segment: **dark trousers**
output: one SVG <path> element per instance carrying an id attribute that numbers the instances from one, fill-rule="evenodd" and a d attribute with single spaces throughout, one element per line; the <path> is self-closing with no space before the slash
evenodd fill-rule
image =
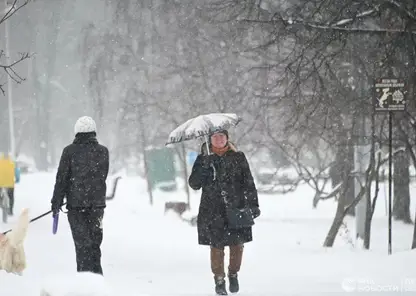
<path id="1" fill-rule="evenodd" d="M 8 188 L 7 191 L 9 198 L 9 214 L 12 215 L 13 215 L 14 201 L 14 188 Z"/>
<path id="2" fill-rule="evenodd" d="M 103 238 L 102 220 L 104 215 L 104 209 L 96 209 L 76 210 L 72 209 L 68 211 L 68 218 L 74 242 L 76 254 L 77 268 L 77 272 L 84 272 L 86 271 L 103 275 L 103 272 L 101 264 L 101 249 L 100 249 Z"/>

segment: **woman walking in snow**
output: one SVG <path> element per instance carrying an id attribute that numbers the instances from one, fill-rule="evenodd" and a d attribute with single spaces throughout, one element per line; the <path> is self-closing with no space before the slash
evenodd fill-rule
<path id="1" fill-rule="evenodd" d="M 228 140 L 228 131 L 220 130 L 210 136 L 209 150 L 213 152 L 208 156 L 206 144 L 201 147 L 201 153 L 195 161 L 189 180 L 189 186 L 195 190 L 202 189 L 202 193 L 197 222 L 199 245 L 209 245 L 211 249 L 211 269 L 214 275 L 216 293 L 220 295 L 228 295 L 225 284 L 224 255 L 224 246 L 230 246 L 230 262 L 228 269 L 229 289 L 232 294 L 239 291 L 238 273 L 242 262 L 244 243 L 252 241 L 252 229 L 253 219 L 260 215 L 257 191 L 248 162 L 243 152 L 239 152 Z"/>

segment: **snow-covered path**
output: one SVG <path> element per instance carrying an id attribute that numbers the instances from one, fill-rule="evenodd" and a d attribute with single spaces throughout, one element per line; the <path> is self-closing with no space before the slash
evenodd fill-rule
<path id="1" fill-rule="evenodd" d="M 382 295 L 397 295 L 406 290 L 416 291 L 416 272 L 413 263 L 416 253 L 408 251 L 413 231 L 412 227 L 395 223 L 393 231 L 394 255 L 387 257 L 387 222 L 384 212 L 384 205 L 381 201 L 373 228 L 373 251 L 367 252 L 354 248 L 342 237 L 338 237 L 334 249 L 324 249 L 321 245 L 329 228 L 336 204 L 331 201 L 320 204 L 317 210 L 312 210 L 311 203 L 312 194 L 305 188 L 300 188 L 297 192 L 284 196 L 260 195 L 262 214 L 254 229 L 254 242 L 246 245 L 240 279 L 242 296 L 291 295 L 320 295 L 324 293 L 356 295 L 368 295 L 368 290 L 394 290 Z M 180 221 L 173 215 L 163 216 L 163 202 L 168 199 L 184 199 L 184 192 L 177 192 L 173 195 L 156 193 L 154 207 L 148 205 L 143 181 L 135 178 L 125 178 L 120 181 L 120 186 L 115 199 L 109 202 L 104 221 L 103 264 L 106 284 L 110 286 L 114 295 L 159 296 L 213 295 L 213 280 L 210 272 L 208 248 L 197 245 L 196 229 Z M 57 236 L 51 235 L 51 218 L 47 217 L 31 224 L 26 244 L 26 249 L 29 266 L 22 278 L 0 272 L 0 295 L 11 296 L 38 296 L 42 285 L 54 281 L 64 290 L 72 285 L 69 279 L 74 277 L 75 259 L 73 244 L 66 217 L 62 214 Z M 48 210 L 50 197 L 53 189 L 54 174 L 45 174 L 22 175 L 22 182 L 16 190 L 16 213 L 23 207 L 30 207 L 32 217 Z M 357 293 L 355 283 L 358 279 L 362 293 Z M 199 193 L 195 193 L 192 204 L 196 205 Z M 0 230 L 6 230 L 10 226 L 0 225 Z M 348 226 L 353 230 L 353 220 Z"/>

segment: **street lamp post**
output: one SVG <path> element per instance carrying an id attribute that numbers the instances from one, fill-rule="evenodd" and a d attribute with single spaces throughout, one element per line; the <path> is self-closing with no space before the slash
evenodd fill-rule
<path id="1" fill-rule="evenodd" d="M 10 147 L 10 154 L 13 159 L 16 157 L 15 152 L 15 137 L 14 128 L 13 105 L 12 99 L 13 95 L 12 84 L 12 79 L 10 75 L 7 75 L 7 87 L 8 105 L 9 133 L 10 141 L 9 139 Z M 7 64 L 11 64 L 12 61 L 10 57 L 10 48 L 9 25 L 9 19 L 4 21 L 5 27 L 5 40 L 6 46 L 5 51 Z M 10 9 L 14 9 L 13 4 L 13 0 L 5 0 L 5 8 L 6 14 Z"/>

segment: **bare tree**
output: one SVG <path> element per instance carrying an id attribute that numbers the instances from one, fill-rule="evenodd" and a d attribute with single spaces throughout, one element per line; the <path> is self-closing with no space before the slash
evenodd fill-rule
<path id="1" fill-rule="evenodd" d="M 259 98 L 274 102 L 272 106 L 283 128 L 283 137 L 287 134 L 294 134 L 298 137 L 303 134 L 313 134 L 337 148 L 334 171 L 339 171 L 340 175 L 332 179 L 341 181 L 341 193 L 336 218 L 324 245 L 331 246 L 342 221 L 342 214 L 354 208 L 374 180 L 376 166 L 374 158 L 367 171 L 366 184 L 362 186 L 359 195 L 355 196 L 353 190 L 347 193 L 354 181 L 351 155 L 352 147 L 355 143 L 354 124 L 357 119 L 371 114 L 371 89 L 374 78 L 393 74 L 397 76 L 415 77 L 415 20 L 416 10 L 413 1 L 403 1 L 399 3 L 388 1 L 337 1 L 299 0 L 291 2 L 273 2 L 274 6 L 269 3 L 266 11 L 255 5 L 256 1 L 247 1 L 240 3 L 233 1 L 207 1 L 211 7 L 215 7 L 217 11 L 226 10 L 237 14 L 233 19 L 245 24 L 250 28 L 261 28 L 270 32 L 265 41 L 250 50 L 254 52 L 262 51 L 263 65 L 255 69 L 267 69 L 270 82 L 267 87 L 268 91 L 261 94 Z M 414 113 L 414 84 L 409 88 L 410 114 Z M 374 119 L 374 125 L 382 125 L 383 118 Z M 406 191 L 408 182 L 400 186 Z M 405 169 L 405 160 L 400 166 Z M 407 209 L 407 203 L 400 203 Z M 387 140 L 383 134 L 383 143 Z"/>
<path id="2" fill-rule="evenodd" d="M 25 80 L 24 78 L 17 73 L 14 69 L 16 65 L 26 59 L 30 58 L 30 53 L 19 53 L 19 57 L 13 61 L 8 55 L 7 57 L 4 49 L 0 50 L 0 68 L 5 72 L 6 76 L 10 77 L 14 82 L 19 84 Z M 7 21 L 16 13 L 30 2 L 30 0 L 18 1 L 20 0 L 7 0 L 8 7 L 6 7 L 3 15 L 0 14 L 0 25 L 5 25 L 4 23 Z M 4 84 L 0 84 L 0 91 L 5 94 Z M 9 60 L 5 63 L 1 61 L 1 60 L 5 58 Z"/>

